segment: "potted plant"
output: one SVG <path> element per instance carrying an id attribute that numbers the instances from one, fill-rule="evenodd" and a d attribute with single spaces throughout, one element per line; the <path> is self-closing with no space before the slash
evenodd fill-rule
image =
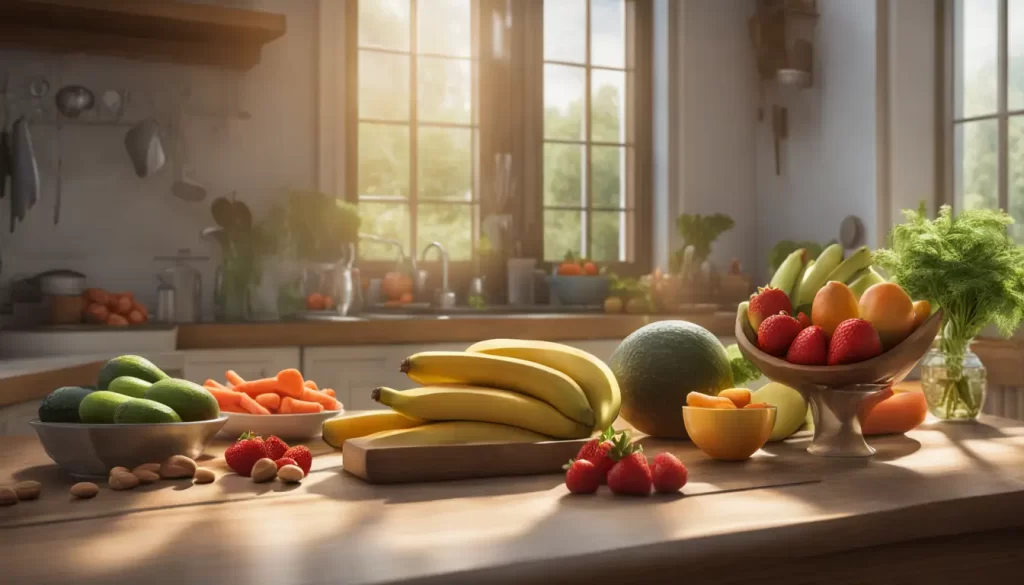
<path id="1" fill-rule="evenodd" d="M 699 214 L 683 213 L 677 220 L 677 229 L 683 240 L 683 247 L 673 255 L 670 273 L 679 275 L 680 281 L 679 301 L 686 303 L 697 303 L 713 298 L 714 272 L 708 259 L 713 245 L 718 237 L 732 229 L 735 221 L 727 215 L 719 213 L 706 216 Z"/>

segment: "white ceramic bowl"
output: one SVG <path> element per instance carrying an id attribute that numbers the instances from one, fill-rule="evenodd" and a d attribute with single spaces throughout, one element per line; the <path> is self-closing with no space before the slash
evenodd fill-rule
<path id="1" fill-rule="evenodd" d="M 236 413 L 222 413 L 227 417 L 227 421 L 221 429 L 221 435 L 234 440 L 247 431 L 263 437 L 274 435 L 285 440 L 304 440 L 314 438 L 321 435 L 322 423 L 327 420 L 341 415 L 345 410 L 337 410 L 318 413 L 300 414 L 281 414 L 259 415 Z"/>

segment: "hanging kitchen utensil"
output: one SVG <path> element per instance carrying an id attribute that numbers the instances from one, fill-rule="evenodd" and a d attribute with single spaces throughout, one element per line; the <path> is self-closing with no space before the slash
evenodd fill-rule
<path id="1" fill-rule="evenodd" d="M 134 125 L 125 136 L 124 142 L 135 171 L 140 178 L 145 178 L 160 170 L 166 164 L 166 157 L 160 134 L 160 125 L 152 119 L 146 119 Z"/>
<path id="2" fill-rule="evenodd" d="M 189 176 L 188 169 L 187 147 L 185 143 L 184 116 L 184 104 L 179 110 L 176 126 L 176 150 L 177 166 L 176 177 L 171 186 L 171 191 L 174 196 L 185 201 L 196 202 L 204 200 L 207 195 L 207 189 Z"/>
<path id="3" fill-rule="evenodd" d="M 39 176 L 38 167 L 34 151 L 31 133 L 27 120 L 23 115 L 15 121 L 12 127 L 12 142 L 13 146 L 11 172 L 12 176 L 11 187 L 13 200 L 18 203 L 14 206 L 18 221 L 22 221 L 27 211 L 33 207 L 39 198 Z"/>
<path id="4" fill-rule="evenodd" d="M 84 112 L 91 110 L 94 106 L 95 102 L 95 97 L 92 91 L 85 87 L 74 85 L 72 86 L 66 86 L 60 89 L 57 94 L 55 100 L 57 108 L 62 115 L 70 119 L 76 119 Z"/>
<path id="5" fill-rule="evenodd" d="M 211 213 L 215 221 L 218 225 L 226 230 L 232 229 L 234 225 L 234 208 L 231 201 L 223 197 L 218 197 L 211 203 Z"/>
<path id="6" fill-rule="evenodd" d="M 10 164 L 11 166 L 10 152 L 11 142 L 9 134 L 4 127 L 0 127 L 0 199 L 5 198 L 7 191 L 7 181 L 10 174 Z"/>

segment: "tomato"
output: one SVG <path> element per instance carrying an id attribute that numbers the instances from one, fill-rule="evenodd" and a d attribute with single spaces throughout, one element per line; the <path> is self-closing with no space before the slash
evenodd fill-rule
<path id="1" fill-rule="evenodd" d="M 325 301 L 323 295 L 316 293 L 312 293 L 306 298 L 306 303 L 307 309 L 313 311 L 317 311 L 324 310 L 325 306 Z"/>
<path id="2" fill-rule="evenodd" d="M 581 266 L 574 262 L 564 262 L 558 267 L 557 274 L 564 276 L 578 276 L 582 274 L 583 270 Z"/>
<path id="3" fill-rule="evenodd" d="M 412 280 L 408 275 L 398 272 L 388 272 L 382 281 L 381 290 L 388 300 L 400 300 L 404 294 L 411 294 L 412 290 Z"/>
<path id="4" fill-rule="evenodd" d="M 597 265 L 592 262 L 588 261 L 583 265 L 582 270 L 584 274 L 590 276 L 597 275 L 599 272 Z"/>

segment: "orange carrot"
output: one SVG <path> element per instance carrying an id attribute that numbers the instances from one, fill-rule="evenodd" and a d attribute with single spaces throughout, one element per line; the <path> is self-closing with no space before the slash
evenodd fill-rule
<path id="1" fill-rule="evenodd" d="M 258 394 L 255 398 L 255 401 L 270 411 L 276 411 L 280 408 L 281 402 L 281 397 L 275 393 Z"/>
<path id="2" fill-rule="evenodd" d="M 259 403 L 252 397 L 247 394 L 240 394 L 240 406 L 251 414 L 262 415 L 269 415 L 271 412 Z"/>
<path id="3" fill-rule="evenodd" d="M 203 384 L 204 387 L 209 387 L 211 386 L 223 390 L 231 390 L 219 382 L 215 380 L 211 379 L 207 379 Z"/>
<path id="4" fill-rule="evenodd" d="M 300 372 L 295 369 L 285 369 L 278 373 L 276 379 L 278 383 L 277 390 L 282 396 L 288 396 L 297 399 L 303 399 L 303 394 L 306 389 L 304 385 L 304 381 Z"/>
<path id="5" fill-rule="evenodd" d="M 231 385 L 236 386 L 247 383 L 246 381 L 233 370 L 226 370 L 225 375 L 226 379 Z"/>
<path id="6" fill-rule="evenodd" d="M 318 403 L 299 400 L 287 396 L 282 399 L 281 403 L 280 414 L 287 414 L 318 413 L 324 410 L 323 405 Z"/>
<path id="7" fill-rule="evenodd" d="M 243 414 L 250 414 L 249 412 L 239 406 L 230 405 L 226 406 L 225 405 L 221 405 L 220 409 L 222 413 L 223 412 L 227 412 Z"/>
<path id="8" fill-rule="evenodd" d="M 314 402 L 321 404 L 325 410 L 338 410 L 338 407 L 336 399 L 321 392 L 307 388 L 305 388 L 301 398 L 303 401 Z"/>
<path id="9" fill-rule="evenodd" d="M 322 393 L 326 395 L 331 397 L 336 398 L 336 394 L 334 390 L 329 388 L 326 388 L 321 390 Z"/>
<path id="10" fill-rule="evenodd" d="M 214 386 L 204 385 L 205 388 L 214 396 L 222 410 L 231 407 L 241 408 L 241 398 L 243 394 Z"/>
<path id="11" fill-rule="evenodd" d="M 304 383 L 305 387 L 309 388 L 313 390 L 319 390 L 319 388 L 316 382 L 311 380 L 305 380 Z"/>
<path id="12" fill-rule="evenodd" d="M 250 396 L 256 396 L 261 394 L 279 392 L 279 384 L 276 378 L 267 378 L 263 379 L 245 382 L 234 386 L 234 390 L 238 392 L 243 392 Z"/>

